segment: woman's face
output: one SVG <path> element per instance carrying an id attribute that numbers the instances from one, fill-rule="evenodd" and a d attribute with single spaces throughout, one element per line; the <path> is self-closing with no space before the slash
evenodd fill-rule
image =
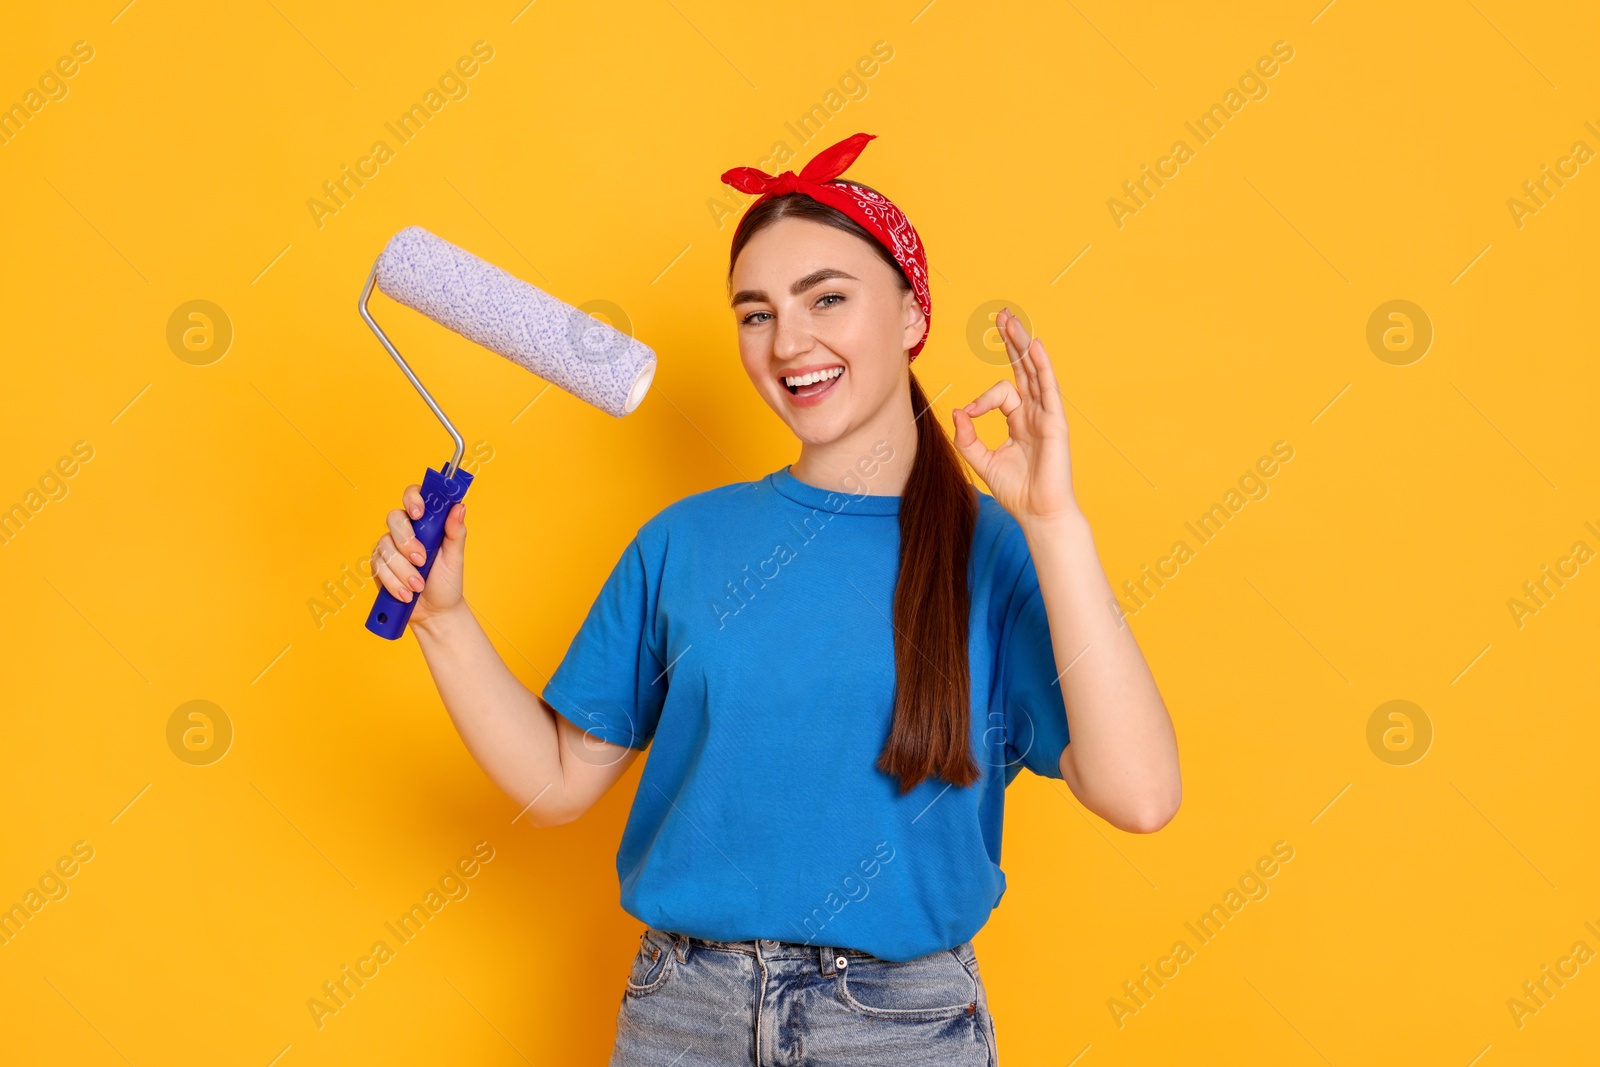
<path id="1" fill-rule="evenodd" d="M 824 445 L 869 422 L 907 387 L 907 352 L 923 336 L 923 317 L 911 291 L 900 288 L 898 273 L 861 239 L 830 225 L 787 217 L 761 230 L 742 249 L 731 277 L 732 302 L 741 360 L 759 394 L 803 442 Z M 825 378 L 793 390 L 786 379 L 822 371 Z"/>

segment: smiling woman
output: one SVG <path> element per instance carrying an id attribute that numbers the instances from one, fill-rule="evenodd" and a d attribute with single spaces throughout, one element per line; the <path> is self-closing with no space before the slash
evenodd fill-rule
<path id="1" fill-rule="evenodd" d="M 970 938 L 1004 893 L 997 820 L 1004 789 L 1023 764 L 1058 777 L 1067 726 L 1037 614 L 1023 609 L 1036 592 L 1014 524 L 970 483 L 910 366 L 928 339 L 931 311 L 924 247 L 908 220 L 874 188 L 836 179 L 871 138 L 861 133 L 819 153 L 800 176 L 734 169 L 723 180 L 761 196 L 743 217 L 731 243 L 728 288 L 742 366 L 759 396 L 798 438 L 799 459 L 759 482 L 700 493 L 667 509 L 641 529 L 544 692 L 553 709 L 630 749 L 658 740 L 618 856 L 625 908 L 648 924 L 620 1010 L 612 1065 L 656 1063 L 689 1053 L 697 1065 L 748 1062 L 748 1049 L 802 1048 L 818 1062 L 995 1064 L 994 1030 Z M 678 616 L 679 588 L 743 544 L 769 546 L 824 513 L 829 536 L 785 561 L 781 588 L 766 578 L 740 606 L 737 627 Z M 915 843 L 875 887 L 844 900 L 816 876 L 891 840 Z M 641 640 L 648 652 L 634 701 L 609 683 Z M 801 638 L 806 686 L 771 686 L 771 666 L 791 661 Z M 749 765 L 771 776 L 758 801 L 738 800 Z M 874 482 L 846 500 L 828 487 L 858 487 L 868 458 Z M 804 788 L 820 759 L 827 766 L 822 793 Z M 1006 712 L 991 712 L 996 696 L 1030 727 L 1016 730 Z M 1007 639 L 1028 651 L 994 663 Z M 718 812 L 711 831 L 687 812 Z M 630 623 L 641 600 L 647 608 L 642 633 Z M 713 855 L 746 877 L 724 879 Z M 729 1026 L 729 1018 L 753 1018 L 755 1028 Z"/>
<path id="2" fill-rule="evenodd" d="M 1124 830 L 1158 830 L 1178 807 L 1177 758 L 1169 721 L 1130 630 L 1107 617 L 1110 589 L 1071 489 L 1063 405 L 1044 347 L 1004 311 L 996 320 L 1015 374 L 952 413 L 953 441 L 910 368 L 930 337 L 931 305 L 924 245 L 906 217 L 876 189 L 839 178 L 871 137 L 860 133 L 818 153 L 799 174 L 730 169 L 723 180 L 757 196 L 732 237 L 727 288 L 741 365 L 757 394 L 795 436 L 799 457 L 761 478 L 698 491 L 663 508 L 630 537 L 558 665 L 535 697 L 506 668 L 462 594 L 463 513 L 452 512 L 434 570 L 423 580 L 406 561 L 422 501 L 414 485 L 380 545 L 384 586 L 395 596 L 419 591 L 411 628 L 470 752 L 537 827 L 576 820 L 649 748 L 615 859 L 622 907 L 644 925 L 637 956 L 619 983 L 613 1067 L 672 1062 L 684 1067 L 787 1062 L 996 1066 L 995 1030 L 972 942 L 1007 890 L 1000 859 L 1006 788 L 1023 770 L 1064 781 L 1089 809 Z M 972 420 L 993 409 L 1004 413 L 1011 440 L 991 451 L 976 438 Z M 888 842 L 895 862 L 877 864 L 870 894 L 847 872 Z"/>

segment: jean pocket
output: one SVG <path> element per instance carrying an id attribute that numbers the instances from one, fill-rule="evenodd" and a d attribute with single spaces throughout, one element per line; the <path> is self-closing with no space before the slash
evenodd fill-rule
<path id="1" fill-rule="evenodd" d="M 875 1018 L 920 1021 L 939 1021 L 977 1012 L 978 984 L 973 972 L 955 950 L 944 950 L 905 961 L 891 961 L 873 957 L 846 957 L 846 966 L 836 971 L 836 997 L 852 1012 Z"/>
<path id="2" fill-rule="evenodd" d="M 672 975 L 676 962 L 674 951 L 674 938 L 670 934 L 648 926 L 640 936 L 640 947 L 631 964 L 626 987 L 627 995 L 638 997 L 648 996 L 658 991 Z"/>

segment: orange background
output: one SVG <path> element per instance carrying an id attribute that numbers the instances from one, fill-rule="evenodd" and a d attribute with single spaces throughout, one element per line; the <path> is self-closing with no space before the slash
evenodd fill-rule
<path id="1" fill-rule="evenodd" d="M 933 334 L 915 369 L 945 415 L 1004 375 L 984 326 L 998 301 L 1021 311 L 1053 357 L 1069 404 L 1076 484 L 1112 585 L 1139 578 L 1185 539 L 1194 553 L 1131 619 L 1180 734 L 1186 801 L 1160 834 L 1127 836 L 1085 812 L 1059 782 L 1023 775 L 1009 791 L 1006 900 L 977 939 L 1005 1063 L 1068 1065 L 1194 1062 L 1520 1064 L 1571 1063 L 1594 1048 L 1600 976 L 1587 964 L 1521 1025 L 1506 1003 L 1580 942 L 1600 951 L 1600 871 L 1593 851 L 1596 651 L 1600 581 L 1590 557 L 1520 626 L 1508 603 L 1581 543 L 1600 549 L 1593 293 L 1600 178 L 1571 149 L 1600 150 L 1595 11 L 1580 4 L 1234 4 L 1208 9 L 1107 4 L 869 4 L 834 10 L 677 0 L 612 7 L 553 3 L 180 5 L 114 0 L 11 11 L 0 44 L 0 105 L 40 103 L 1 146 L 0 323 L 8 388 L 0 393 L 0 507 L 26 509 L 0 550 L 6 592 L 0 906 L 62 889 L 0 951 L 0 1060 L 94 1064 L 603 1063 L 640 925 L 618 909 L 613 857 L 638 770 L 577 824 L 533 830 L 465 754 L 412 639 L 390 645 L 363 630 L 371 583 L 335 602 L 323 590 L 365 560 L 402 488 L 448 457 L 449 441 L 355 313 L 366 272 L 392 232 L 420 224 L 573 303 L 611 301 L 662 361 L 642 408 L 618 421 L 379 296 L 374 308 L 478 458 L 466 591 L 509 666 L 536 691 L 560 658 L 610 567 L 638 524 L 680 496 L 775 470 L 797 449 L 742 375 L 722 282 L 737 201 L 717 176 L 787 143 L 798 162 L 852 132 L 879 134 L 850 173 L 895 197 L 927 240 L 933 272 Z M 320 1029 L 305 1005 L 481 841 L 493 852 L 429 926 Z M 1136 1014 L 1107 1006 L 1281 840 L 1294 855 Z M 335 214 L 306 206 L 480 40 L 494 53 Z M 232 734 L 221 760 L 187 764 L 168 722 L 196 699 L 218 707 Z M 1389 300 L 1410 300 L 1433 330 L 1427 351 L 1368 346 L 1368 319 Z M 1292 49 L 1211 141 L 1186 130 L 1278 43 Z M 179 358 L 168 319 L 195 299 L 219 307 L 233 338 Z M 1193 153 L 1132 215 L 1107 206 L 1181 139 Z M 1236 515 L 1205 545 L 1186 529 L 1244 480 Z M 1550 165 L 1569 177 L 1533 214 L 1507 205 Z M 1281 440 L 1294 455 L 1257 484 L 1245 476 Z M 46 77 L 80 40 L 93 52 L 69 77 Z M 1368 721 L 1392 699 L 1414 706 L 1401 720 Z M 816 107 L 810 141 L 788 127 Z"/>

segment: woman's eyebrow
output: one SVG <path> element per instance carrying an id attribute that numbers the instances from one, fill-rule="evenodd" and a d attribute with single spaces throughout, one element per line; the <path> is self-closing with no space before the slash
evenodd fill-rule
<path id="1" fill-rule="evenodd" d="M 836 278 L 859 280 L 846 272 L 835 268 L 821 268 L 802 277 L 792 284 L 790 288 L 791 295 L 797 296 L 814 286 L 824 281 Z M 750 302 L 765 302 L 769 299 L 765 290 L 746 289 L 734 295 L 730 306 L 736 306 L 741 303 Z"/>

